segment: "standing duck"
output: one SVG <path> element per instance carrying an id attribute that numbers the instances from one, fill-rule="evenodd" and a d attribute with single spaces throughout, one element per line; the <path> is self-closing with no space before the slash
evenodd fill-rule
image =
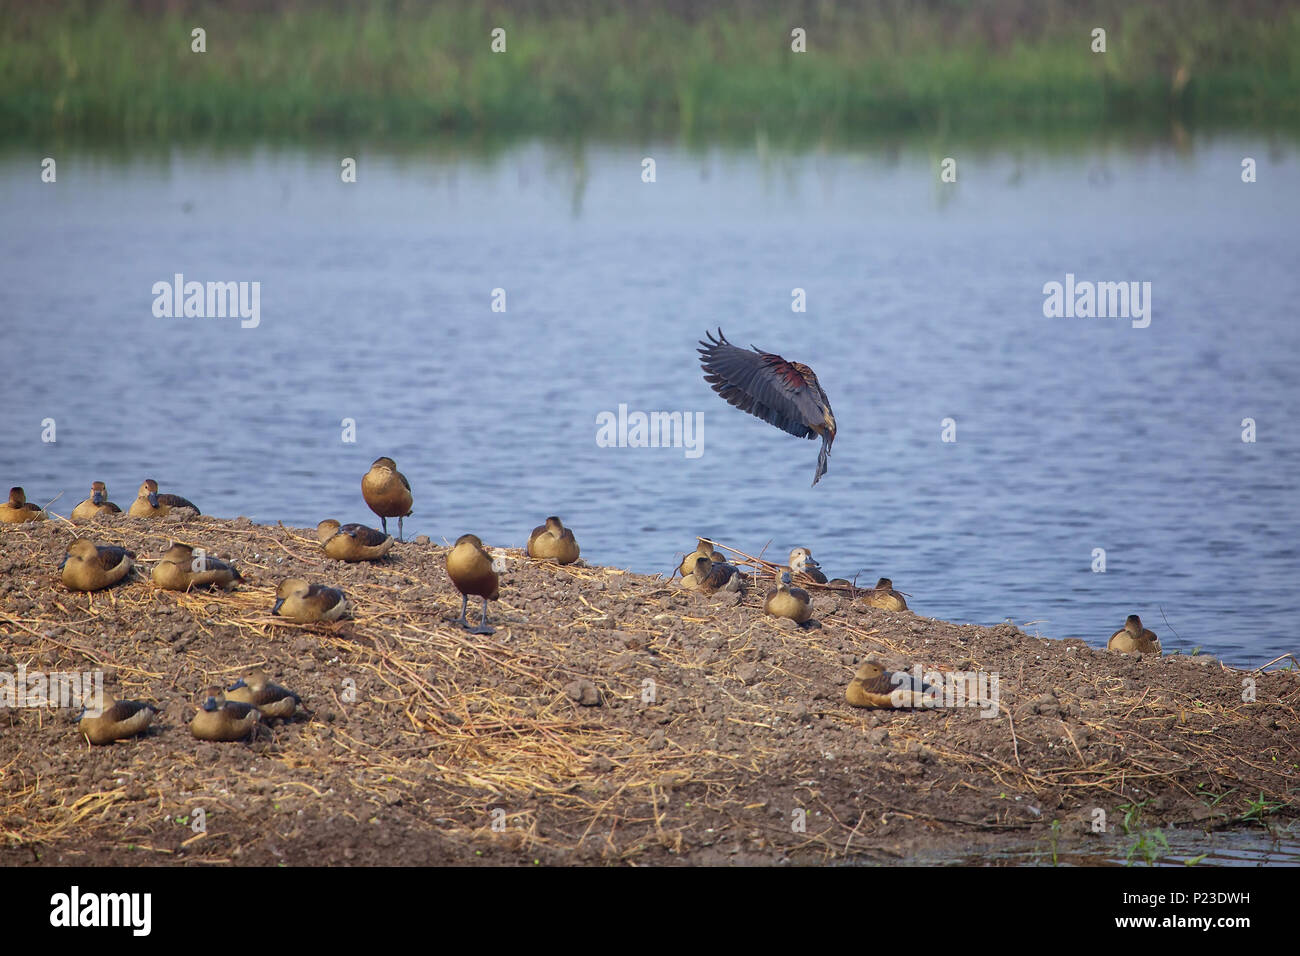
<path id="1" fill-rule="evenodd" d="M 0 504 L 0 523 L 20 523 L 45 520 L 46 516 L 43 510 L 38 506 L 26 501 L 25 493 L 23 487 L 14 487 L 10 489 L 8 500 L 5 504 Z"/>
<path id="2" fill-rule="evenodd" d="M 386 517 L 397 517 L 399 525 L 398 541 L 402 540 L 403 531 L 402 522 L 404 517 L 411 515 L 413 501 L 410 484 L 404 475 L 397 471 L 395 463 L 391 458 L 381 457 L 374 462 L 362 481 L 363 497 L 369 507 L 381 520 L 383 531 L 387 534 Z"/>
<path id="3" fill-rule="evenodd" d="M 559 517 L 552 516 L 547 518 L 545 524 L 534 528 L 529 537 L 526 550 L 529 556 L 538 559 L 553 560 L 562 565 L 574 563 L 578 558 L 581 551 L 571 530 L 564 527 Z"/>
<path id="4" fill-rule="evenodd" d="M 226 700 L 220 688 L 215 686 L 207 688 L 205 700 L 191 722 L 190 729 L 193 736 L 200 740 L 226 742 L 244 739 L 250 735 L 260 720 L 260 712 L 252 704 Z"/>
<path id="5" fill-rule="evenodd" d="M 101 695 L 101 710 L 97 716 L 88 716 L 88 710 L 84 705 L 78 720 L 78 727 L 92 745 L 106 745 L 141 733 L 148 727 L 158 710 L 153 704 L 132 700 L 119 700 L 104 691 Z"/>
<path id="6" fill-rule="evenodd" d="M 101 514 L 120 513 L 121 509 L 115 504 L 108 500 L 106 486 L 103 481 L 93 481 L 90 497 L 77 505 L 71 513 L 71 518 L 75 520 L 89 519 Z"/>
<path id="7" fill-rule="evenodd" d="M 153 583 L 163 589 L 181 591 L 209 587 L 229 589 L 243 580 L 242 576 L 232 564 L 211 557 L 202 551 L 197 552 L 189 545 L 173 543 L 155 566 L 152 575 Z"/>
<path id="8" fill-rule="evenodd" d="M 83 591 L 101 590 L 119 582 L 126 576 L 133 566 L 134 553 L 118 546 L 98 546 L 86 539 L 78 539 L 70 543 L 60 566 L 62 583 L 70 590 Z"/>
<path id="9" fill-rule="evenodd" d="M 128 511 L 129 515 L 136 517 L 164 517 L 173 508 L 186 508 L 193 509 L 197 515 L 201 513 L 195 504 L 181 496 L 170 494 L 159 494 L 157 481 L 147 478 L 140 486 L 137 497 Z"/>
<path id="10" fill-rule="evenodd" d="M 705 380 L 727 402 L 797 437 L 811 439 L 820 436 L 822 440 L 813 485 L 827 472 L 827 461 L 836 433 L 836 422 L 828 399 L 812 370 L 807 366 L 752 347 L 748 350 L 732 345 L 719 329 L 717 338 L 708 332 L 708 341 L 701 340 L 699 351 Z"/>
<path id="11" fill-rule="evenodd" d="M 301 702 L 299 695 L 269 680 L 264 670 L 258 669 L 239 679 L 227 689 L 226 696 L 227 700 L 250 704 L 258 708 L 263 717 L 288 719 L 293 716 Z"/>
<path id="12" fill-rule="evenodd" d="M 378 530 L 356 523 L 342 525 L 335 519 L 326 519 L 317 525 L 317 536 L 324 552 L 328 557 L 347 562 L 372 561 L 381 558 L 393 547 L 394 538 Z"/>
<path id="13" fill-rule="evenodd" d="M 282 581 L 277 588 L 277 597 L 270 613 L 299 623 L 328 622 L 350 616 L 351 610 L 350 604 L 343 591 L 309 582 L 299 578 L 290 578 Z"/>
<path id="14" fill-rule="evenodd" d="M 1159 640 L 1155 633 L 1143 627 L 1140 617 L 1132 613 L 1126 620 L 1125 626 L 1110 637 L 1106 649 L 1126 654 L 1139 653 L 1161 655 L 1162 649 Z"/>
<path id="15" fill-rule="evenodd" d="M 448 574 L 455 586 L 462 593 L 462 612 L 458 623 L 472 634 L 493 634 L 496 630 L 488 625 L 487 604 L 489 600 L 497 600 L 499 596 L 499 576 L 493 565 L 492 557 L 484 548 L 480 539 L 471 533 L 459 537 L 446 557 L 446 566 Z M 482 610 L 479 626 L 471 627 L 466 616 L 468 598 L 471 594 L 482 598 Z"/>
<path id="16" fill-rule="evenodd" d="M 778 586 L 767 594 L 764 604 L 764 613 L 771 615 L 790 619 L 802 625 L 811 618 L 811 598 L 806 590 L 791 587 L 792 577 L 790 571 L 781 571 Z"/>
<path id="17" fill-rule="evenodd" d="M 722 562 L 716 562 L 705 556 L 701 555 L 696 558 L 693 573 L 695 588 L 706 594 L 713 594 L 719 591 L 733 593 L 740 593 L 743 583 L 739 570 L 732 565 Z"/>
<path id="18" fill-rule="evenodd" d="M 907 610 L 907 605 L 903 596 L 893 589 L 892 581 L 888 578 L 881 577 L 874 588 L 865 592 L 865 598 L 869 606 L 885 610 L 894 611 Z"/>
<path id="19" fill-rule="evenodd" d="M 933 687 L 904 672 L 890 672 L 874 661 L 868 660 L 858 668 L 846 691 L 846 700 L 851 706 L 869 708 L 910 708 L 924 705 L 927 693 L 933 695 L 938 692 Z"/>

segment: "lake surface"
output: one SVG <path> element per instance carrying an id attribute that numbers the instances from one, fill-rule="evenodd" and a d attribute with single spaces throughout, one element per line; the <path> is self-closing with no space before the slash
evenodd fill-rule
<path id="1" fill-rule="evenodd" d="M 1201 649 L 1243 666 L 1299 649 L 1291 624 L 1300 560 L 1299 246 L 1300 174 L 1294 143 L 1252 139 L 956 152 L 958 182 L 939 183 L 940 153 L 921 145 L 791 154 L 770 149 L 521 145 L 496 154 L 261 148 L 116 154 L 60 148 L 56 184 L 40 182 L 40 148 L 0 152 L 0 382 L 0 478 L 66 515 L 99 478 L 124 508 L 145 476 L 216 515 L 310 527 L 325 516 L 377 524 L 360 497 L 360 478 L 375 457 L 393 456 L 414 487 L 415 511 L 405 531 L 447 540 L 472 530 L 493 546 L 519 546 L 548 513 L 564 517 L 591 562 L 666 573 L 699 534 L 769 557 L 808 545 L 831 575 L 891 576 L 918 614 L 985 624 L 1009 619 L 1049 637 L 1080 637 L 1099 645 L 1135 611 L 1171 651 Z M 840 423 L 828 475 L 810 488 L 818 449 L 725 405 L 701 379 L 695 341 L 720 325 L 729 337 L 813 366 Z M 238 318 L 156 318 L 153 285 L 186 280 L 260 282 L 260 325 L 242 329 Z M 1151 320 L 1044 317 L 1044 284 L 1076 280 L 1151 282 Z M 627 409 L 704 413 L 701 450 L 597 446 L 597 415 Z M 358 158 L 358 183 L 340 182 L 342 156 Z M 1245 156 L 1258 162 L 1258 183 L 1240 181 Z M 644 156 L 656 159 L 656 183 L 641 181 Z M 56 420 L 57 442 L 41 442 L 44 418 Z M 806 313 L 792 312 L 792 289 L 806 290 Z M 343 418 L 356 420 L 356 443 L 343 442 Z M 1256 421 L 1257 441 L 1242 442 L 1244 418 Z M 955 421 L 956 442 L 942 442 L 943 419 Z M 493 289 L 504 289 L 506 312 L 493 312 Z M 1105 549 L 1105 573 L 1092 571 L 1096 548 Z"/>

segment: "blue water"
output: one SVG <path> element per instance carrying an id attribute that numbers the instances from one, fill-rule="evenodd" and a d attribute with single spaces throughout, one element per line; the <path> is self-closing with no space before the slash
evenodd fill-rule
<path id="1" fill-rule="evenodd" d="M 1224 138 L 1175 146 L 1102 144 L 1053 152 L 956 150 L 958 183 L 938 183 L 938 153 L 912 148 L 788 154 L 772 150 L 523 146 L 490 156 L 453 152 L 360 153 L 357 184 L 339 182 L 340 154 L 324 150 L 187 150 L 122 156 L 64 148 L 55 185 L 39 181 L 40 149 L 0 154 L 0 382 L 0 478 L 66 514 L 100 478 L 124 508 L 146 475 L 215 515 L 308 526 L 327 516 L 378 523 L 360 500 L 360 478 L 374 457 L 392 455 L 415 489 L 407 533 L 449 539 L 472 530 L 493 546 L 519 545 L 547 513 L 574 527 L 588 561 L 665 572 L 701 533 L 753 553 L 809 546 L 832 575 L 891 576 L 919 614 L 984 624 L 1009 619 L 1049 637 L 1081 637 L 1099 645 L 1135 611 L 1171 650 L 1199 648 L 1241 665 L 1298 649 L 1290 626 L 1300 562 L 1298 351 L 1300 171 L 1292 144 Z M 815 368 L 840 423 L 827 477 L 810 488 L 818 449 L 727 406 L 702 381 L 694 348 L 705 329 L 721 326 L 737 344 L 755 344 Z M 1043 285 L 1069 273 L 1086 280 L 1152 282 L 1152 323 L 1043 317 Z M 180 271 L 187 279 L 261 282 L 260 326 L 243 330 L 238 319 L 155 318 L 152 286 Z M 703 412 L 703 450 L 597 447 L 596 416 L 623 403 L 633 410 Z M 1258 183 L 1240 182 L 1242 156 L 1258 160 Z M 645 155 L 656 158 L 656 183 L 640 181 Z M 807 313 L 791 312 L 793 288 L 806 289 Z M 42 419 L 56 419 L 57 442 L 41 442 Z M 941 442 L 942 419 L 955 419 L 957 442 Z M 343 418 L 356 419 L 356 443 L 341 441 Z M 1256 420 L 1257 442 L 1240 440 L 1245 417 Z M 1106 549 L 1106 573 L 1091 571 L 1094 548 Z M 506 312 L 491 311 L 494 288 L 505 289 Z"/>

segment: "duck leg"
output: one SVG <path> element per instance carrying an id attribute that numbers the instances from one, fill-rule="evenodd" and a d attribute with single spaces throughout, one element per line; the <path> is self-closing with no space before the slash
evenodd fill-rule
<path id="1" fill-rule="evenodd" d="M 386 523 L 386 517 L 381 515 L 381 526 L 385 535 L 387 534 Z"/>
<path id="2" fill-rule="evenodd" d="M 398 520 L 399 524 L 399 528 L 398 541 L 400 542 L 404 541 L 403 534 L 403 517 L 399 515 Z"/>
<path id="3" fill-rule="evenodd" d="M 489 635 L 495 633 L 495 629 L 489 626 L 487 618 L 487 598 L 482 598 L 482 607 L 481 620 L 478 626 L 475 627 L 469 632 L 474 634 Z"/>
<path id="4" fill-rule="evenodd" d="M 467 631 L 471 629 L 471 626 L 468 621 L 466 615 L 468 598 L 467 594 L 462 594 L 462 611 L 458 623 Z"/>

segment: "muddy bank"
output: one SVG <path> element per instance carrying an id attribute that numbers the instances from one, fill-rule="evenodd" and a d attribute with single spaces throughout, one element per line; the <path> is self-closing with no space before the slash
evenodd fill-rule
<path id="1" fill-rule="evenodd" d="M 804 630 L 761 614 L 764 585 L 743 597 L 704 597 L 662 580 L 612 569 L 537 564 L 510 550 L 491 637 L 470 636 L 454 624 L 461 602 L 445 574 L 441 544 L 404 543 L 375 565 L 345 565 L 323 557 L 311 532 L 198 517 L 147 524 L 117 515 L 99 520 L 90 537 L 137 551 L 142 575 L 91 596 L 63 589 L 56 569 L 73 532 L 60 520 L 0 529 L 0 672 L 104 669 L 108 691 L 157 703 L 162 712 L 146 737 L 90 749 L 67 712 L 33 708 L 0 710 L 0 863 L 510 864 L 890 861 L 1040 839 L 1086 848 L 1099 809 L 1112 832 L 1140 834 L 1172 823 L 1210 828 L 1296 820 L 1300 679 L 1293 671 L 1246 675 L 1205 657 L 1125 658 L 1073 640 L 1041 640 L 1007 624 L 987 629 L 874 609 L 839 594 L 814 592 L 815 627 Z M 972 706 L 885 712 L 852 709 L 843 696 L 856 665 L 869 653 L 895 668 L 997 673 L 998 705 L 991 719 Z M 200 691 L 258 666 L 301 694 L 308 714 L 263 730 L 251 743 L 201 743 L 187 731 Z M 173 539 L 234 559 L 248 580 L 228 595 L 160 591 L 147 581 L 152 562 Z M 289 575 L 344 588 L 356 606 L 356 619 L 329 625 L 293 625 L 270 615 L 276 583 Z M 1098 621 L 1100 641 L 1128 610 L 1116 608 L 1115 621 Z M 1242 702 L 1245 677 L 1254 678 L 1254 702 Z"/>

